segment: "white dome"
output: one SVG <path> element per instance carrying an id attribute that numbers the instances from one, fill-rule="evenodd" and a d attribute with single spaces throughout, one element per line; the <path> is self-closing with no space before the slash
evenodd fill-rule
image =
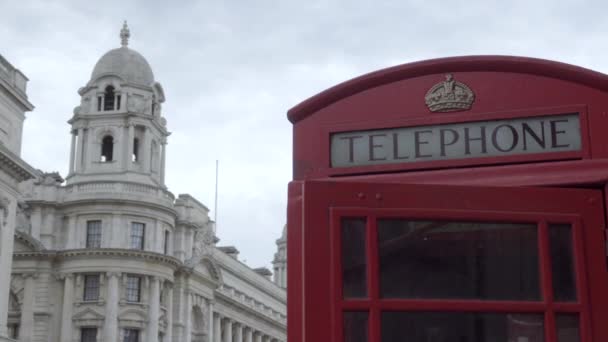
<path id="1" fill-rule="evenodd" d="M 94 81 L 103 76 L 112 75 L 120 77 L 126 82 L 147 86 L 151 86 L 154 82 L 154 76 L 151 67 L 143 56 L 136 51 L 124 46 L 109 51 L 101 57 L 95 66 L 91 76 L 91 81 Z"/>

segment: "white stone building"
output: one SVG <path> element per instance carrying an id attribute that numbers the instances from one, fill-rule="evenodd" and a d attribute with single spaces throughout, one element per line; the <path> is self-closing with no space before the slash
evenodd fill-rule
<path id="1" fill-rule="evenodd" d="M 33 105 L 28 101 L 26 93 L 27 78 L 0 55 L 0 322 L 6 322 L 9 306 L 9 285 L 13 250 L 17 207 L 21 197 L 18 186 L 19 182 L 36 177 L 36 172 L 26 163 L 20 157 L 22 130 L 25 117 L 24 112 L 33 110 Z M 0 324 L 0 341 L 4 341 L 14 333 L 7 330 L 6 324 Z"/>
<path id="2" fill-rule="evenodd" d="M 283 228 L 281 237 L 276 240 L 277 250 L 275 254 L 272 262 L 274 271 L 274 277 L 273 279 L 275 283 L 282 288 L 287 288 L 287 240 L 286 231 L 287 227 L 286 224 Z"/>
<path id="3" fill-rule="evenodd" d="M 286 291 L 271 281 L 267 269 L 251 269 L 237 259 L 238 251 L 232 247 L 217 247 L 214 223 L 209 219 L 208 209 L 194 198 L 185 194 L 174 197 L 165 184 L 165 148 L 169 134 L 162 109 L 165 96 L 146 59 L 128 46 L 129 31 L 125 26 L 121 32 L 122 47 L 108 51 L 95 65 L 89 82 L 79 90 L 81 102 L 70 119 L 71 145 L 68 174 L 64 180 L 56 173 L 47 173 L 19 185 L 23 198 L 16 216 L 14 253 L 8 310 L 8 328 L 19 341 L 54 342 L 101 341 L 174 342 L 277 342 L 286 340 Z M 14 199 L 9 210 L 16 211 Z"/>

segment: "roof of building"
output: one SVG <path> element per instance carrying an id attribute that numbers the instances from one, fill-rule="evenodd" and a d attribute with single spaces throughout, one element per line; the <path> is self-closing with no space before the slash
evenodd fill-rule
<path id="1" fill-rule="evenodd" d="M 109 51 L 101 57 L 95 66 L 91 76 L 91 81 L 94 81 L 103 76 L 112 75 L 120 77 L 126 82 L 147 86 L 151 86 L 154 82 L 154 76 L 151 67 L 145 58 L 138 52 L 128 47 L 128 39 L 130 36 L 129 30 L 125 22 L 121 31 L 121 47 Z"/>

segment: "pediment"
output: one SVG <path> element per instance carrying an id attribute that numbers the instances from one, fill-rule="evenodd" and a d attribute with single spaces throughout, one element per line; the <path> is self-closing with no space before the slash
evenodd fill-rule
<path id="1" fill-rule="evenodd" d="M 214 280 L 219 283 L 222 283 L 222 279 L 221 270 L 217 263 L 214 259 L 210 257 L 204 256 L 196 264 L 194 268 L 196 272 L 197 272 Z"/>
<path id="2" fill-rule="evenodd" d="M 119 319 L 121 320 L 130 321 L 144 321 L 147 319 L 147 315 L 146 311 L 140 309 L 132 308 L 124 311 L 119 315 Z"/>
<path id="3" fill-rule="evenodd" d="M 104 316 L 101 314 L 90 308 L 87 308 L 73 316 L 74 321 L 75 320 L 89 320 L 87 321 L 94 320 L 103 320 Z"/>

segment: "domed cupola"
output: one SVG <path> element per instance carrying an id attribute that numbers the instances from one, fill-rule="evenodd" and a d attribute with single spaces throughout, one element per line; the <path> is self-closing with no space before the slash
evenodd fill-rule
<path id="1" fill-rule="evenodd" d="M 130 32 L 125 22 L 120 33 L 121 41 L 121 47 L 109 51 L 101 57 L 96 64 L 92 73 L 90 82 L 94 82 L 105 76 L 118 76 L 123 82 L 146 86 L 152 86 L 154 82 L 154 76 L 151 67 L 145 58 L 138 52 L 128 47 L 128 40 L 130 36 Z"/>
<path id="2" fill-rule="evenodd" d="M 166 137 L 170 134 L 166 128 L 166 121 L 162 115 L 162 104 L 165 100 L 164 92 L 160 84 L 156 82 L 150 65 L 142 55 L 128 47 L 130 32 L 125 21 L 120 32 L 121 46 L 104 54 L 95 65 L 89 82 L 79 90 L 82 102 L 74 110 L 74 116 L 69 121 L 72 125 L 72 145 L 69 174 L 66 180 L 68 184 L 104 181 L 142 183 L 153 186 L 164 187 L 164 161 Z"/>

